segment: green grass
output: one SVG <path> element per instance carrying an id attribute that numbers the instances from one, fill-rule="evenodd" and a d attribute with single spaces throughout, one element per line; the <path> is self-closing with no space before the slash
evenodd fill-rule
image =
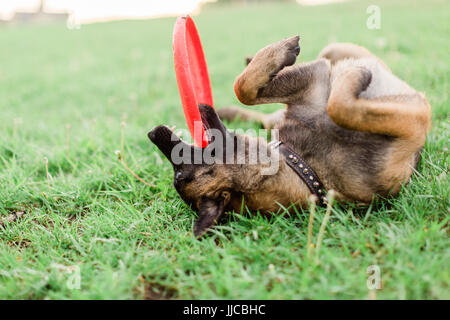
<path id="1" fill-rule="evenodd" d="M 450 299 L 448 142 L 449 134 L 449 55 L 450 6 L 448 1 L 385 1 L 380 3 L 382 23 L 380 30 L 367 30 L 366 23 L 368 1 L 313 7 L 302 7 L 291 4 L 254 6 L 210 7 L 195 17 L 208 61 L 216 107 L 238 104 L 232 88 L 235 77 L 242 71 L 245 56 L 274 41 L 298 33 L 302 38 L 301 61 L 313 60 L 323 46 L 332 41 L 351 41 L 365 46 L 385 60 L 395 73 L 419 90 L 425 92 L 433 108 L 433 128 L 428 138 L 418 172 L 397 198 L 369 208 L 335 207 L 328 224 L 317 263 L 306 258 L 308 211 L 287 217 L 274 216 L 271 220 L 246 214 L 234 214 L 202 241 L 195 240 L 191 231 L 195 214 L 180 200 L 172 186 L 172 168 L 145 136 L 148 130 L 161 123 L 185 127 L 173 70 L 171 39 L 174 18 L 86 25 L 72 32 L 59 25 L 0 27 L 0 164 L 0 237 L 0 299 L 111 299 L 152 298 L 201 299 L 222 298 L 253 299 L 364 299 L 368 297 L 366 267 L 376 264 L 380 267 L 383 287 L 375 295 L 380 299 Z M 127 124 L 123 129 L 126 162 L 135 172 L 154 185 L 150 187 L 138 181 L 121 166 L 113 152 L 121 148 L 122 120 Z M 66 284 L 71 275 L 62 266 L 79 266 L 81 274 L 81 289 L 70 290 Z M 316 236 L 325 210 L 318 210 L 314 227 Z M 6 222 L 16 211 L 25 213 L 17 221 Z M 50 187 L 47 182 L 44 158 L 48 158 Z M 260 107 L 266 111 L 275 110 L 276 105 Z"/>

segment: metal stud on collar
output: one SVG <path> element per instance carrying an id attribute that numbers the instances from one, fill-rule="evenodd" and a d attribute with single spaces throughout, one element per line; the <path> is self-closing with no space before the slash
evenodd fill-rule
<path id="1" fill-rule="evenodd" d="M 317 175 L 311 167 L 298 155 L 288 147 L 279 141 L 269 143 L 274 146 L 274 148 L 280 147 L 280 151 L 284 154 L 287 163 L 297 174 L 306 184 L 310 191 L 317 196 L 320 200 L 321 205 L 327 204 L 327 200 L 325 196 L 325 191 L 319 177 Z"/>
<path id="2" fill-rule="evenodd" d="M 274 148 L 278 148 L 282 143 L 283 142 L 276 140 L 274 140 L 270 142 L 269 145 Z"/>

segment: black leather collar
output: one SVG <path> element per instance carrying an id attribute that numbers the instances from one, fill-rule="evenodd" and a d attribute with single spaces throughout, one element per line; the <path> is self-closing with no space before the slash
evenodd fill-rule
<path id="1" fill-rule="evenodd" d="M 301 157 L 282 142 L 280 141 L 272 141 L 270 144 L 275 148 L 279 148 L 281 154 L 283 154 L 286 162 L 294 171 L 305 183 L 308 187 L 312 194 L 316 195 L 318 199 L 319 205 L 323 206 L 327 204 L 326 192 L 324 187 L 319 178 L 315 172 Z"/>

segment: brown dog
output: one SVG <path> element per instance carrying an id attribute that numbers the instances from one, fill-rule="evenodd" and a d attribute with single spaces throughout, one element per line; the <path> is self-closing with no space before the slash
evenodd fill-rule
<path id="1" fill-rule="evenodd" d="M 247 160 L 253 155 L 250 145 L 256 138 L 231 133 L 226 129 L 213 108 L 203 105 L 199 107 L 203 122 L 207 129 L 214 129 L 222 134 L 222 147 L 211 150 L 189 146 L 176 137 L 167 126 L 158 126 L 149 133 L 149 137 L 173 164 L 175 173 L 174 185 L 183 200 L 198 212 L 199 216 L 194 225 L 194 234 L 199 237 L 228 210 L 241 211 L 245 204 L 251 211 L 276 212 L 282 206 L 286 208 L 292 205 L 307 206 L 311 194 L 324 195 L 326 190 L 335 190 L 337 200 L 368 204 L 377 195 L 387 196 L 397 194 L 402 184 L 407 182 L 418 162 L 430 124 L 430 106 L 426 98 L 394 75 L 384 63 L 366 49 L 353 44 L 332 44 L 323 49 L 318 59 L 312 62 L 294 65 L 300 50 L 298 36 L 269 45 L 258 52 L 235 82 L 235 91 L 239 100 L 246 105 L 254 105 L 266 103 L 284 103 L 288 107 L 270 115 L 235 107 L 218 110 L 221 118 L 229 120 L 237 119 L 261 122 L 265 128 L 278 128 L 280 141 L 292 152 L 288 157 L 280 156 L 277 161 L 278 169 L 275 174 L 269 175 L 261 173 L 269 164 L 265 162 L 251 163 Z M 208 152 L 217 160 L 213 163 L 174 163 L 173 152 L 176 146 L 182 146 L 181 156 L 194 157 Z M 225 154 L 231 149 L 236 152 L 236 145 L 244 145 L 241 153 L 237 152 L 224 165 Z M 262 139 L 256 139 L 258 147 L 267 147 L 271 156 L 278 151 Z M 298 156 L 300 168 L 308 168 L 316 175 L 302 176 L 303 169 L 294 168 Z"/>

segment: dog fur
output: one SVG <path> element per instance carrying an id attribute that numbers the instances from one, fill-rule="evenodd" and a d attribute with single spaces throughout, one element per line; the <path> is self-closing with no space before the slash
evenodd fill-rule
<path id="1" fill-rule="evenodd" d="M 218 109 L 218 115 L 213 108 L 204 105 L 199 108 L 204 124 L 223 133 L 224 139 L 248 146 L 252 137 L 237 135 L 228 131 L 219 118 L 230 120 L 238 119 L 259 122 L 267 129 L 276 127 L 279 131 L 279 139 L 303 158 L 316 172 L 327 190 L 335 190 L 336 200 L 356 203 L 369 204 L 378 194 L 384 197 L 396 195 L 403 184 L 407 183 L 420 158 L 420 153 L 430 126 L 430 106 L 426 98 L 392 73 L 385 63 L 363 47 L 348 43 L 331 44 L 321 51 L 316 61 L 294 65 L 300 51 L 298 35 L 272 44 L 262 49 L 251 59 L 242 74 L 237 77 L 234 88 L 238 99 L 245 105 L 257 105 L 267 103 L 286 103 L 286 109 L 267 114 L 238 107 Z M 158 126 L 149 133 L 149 137 L 173 164 L 175 173 L 174 184 L 182 199 L 198 212 L 199 217 L 194 225 L 194 235 L 201 236 L 228 210 L 241 211 L 244 204 L 252 212 L 270 213 L 292 205 L 306 207 L 311 193 L 304 182 L 288 166 L 282 158 L 278 160 L 279 170 L 275 175 L 265 175 L 261 173 L 267 164 L 241 164 L 236 157 L 232 164 L 174 164 L 171 159 L 170 152 L 174 146 L 182 142 L 165 126 Z M 199 148 L 190 146 L 191 153 L 206 151 Z M 244 159 L 250 157 L 249 149 L 245 147 Z M 268 143 L 258 138 L 259 145 Z"/>

